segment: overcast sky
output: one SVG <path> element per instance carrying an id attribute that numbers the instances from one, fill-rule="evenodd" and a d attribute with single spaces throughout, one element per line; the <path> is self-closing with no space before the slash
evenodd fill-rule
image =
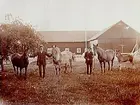
<path id="1" fill-rule="evenodd" d="M 32 24 L 37 27 L 38 30 L 54 31 L 61 30 L 65 31 L 66 30 L 84 30 L 86 27 L 86 30 L 101 30 L 108 27 L 113 24 L 114 24 L 120 20 L 122 20 L 132 27 L 133 28 L 140 32 L 140 0 L 0 0 L 0 22 L 4 22 L 5 20 L 5 14 L 7 14 L 11 13 L 14 17 L 18 17 L 18 16 L 24 20 L 24 22 L 27 22 Z"/>

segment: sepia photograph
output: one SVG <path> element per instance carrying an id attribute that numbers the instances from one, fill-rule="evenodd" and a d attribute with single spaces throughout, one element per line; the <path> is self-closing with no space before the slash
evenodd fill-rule
<path id="1" fill-rule="evenodd" d="M 140 13 L 140 0 L 0 0 L 0 105 L 140 105 Z"/>

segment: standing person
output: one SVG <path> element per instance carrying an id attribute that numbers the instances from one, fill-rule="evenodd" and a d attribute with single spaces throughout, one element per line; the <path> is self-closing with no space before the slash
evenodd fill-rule
<path id="1" fill-rule="evenodd" d="M 39 68 L 39 74 L 41 78 L 42 76 L 42 66 L 43 68 L 43 79 L 45 76 L 46 62 L 46 56 L 51 57 L 51 55 L 49 55 L 46 51 L 45 53 L 43 45 L 40 45 L 40 48 L 38 52 L 33 55 L 36 56 L 37 56 L 37 64 Z"/>
<path id="2" fill-rule="evenodd" d="M 89 74 L 93 73 L 92 72 L 92 68 L 93 60 L 93 51 L 92 53 L 91 48 L 88 48 L 88 49 L 85 53 L 84 57 L 86 61 L 85 62 L 87 66 L 87 74 Z M 89 67 L 90 69 L 90 73 L 89 73 Z"/>

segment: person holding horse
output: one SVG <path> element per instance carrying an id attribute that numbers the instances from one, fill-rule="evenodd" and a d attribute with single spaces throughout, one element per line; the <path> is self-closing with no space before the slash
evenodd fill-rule
<path id="1" fill-rule="evenodd" d="M 91 74 L 92 73 L 92 69 L 93 59 L 93 53 L 91 49 L 92 48 L 88 48 L 88 50 L 86 51 L 84 56 L 86 65 L 87 67 L 87 74 Z M 90 71 L 89 73 L 89 69 L 90 67 Z"/>
<path id="2" fill-rule="evenodd" d="M 39 68 L 39 74 L 41 78 L 42 76 L 42 66 L 43 68 L 43 79 L 45 76 L 46 62 L 46 56 L 51 57 L 51 55 L 44 51 L 44 46 L 42 45 L 40 45 L 40 48 L 38 52 L 34 54 L 34 57 L 37 56 L 37 64 Z"/>

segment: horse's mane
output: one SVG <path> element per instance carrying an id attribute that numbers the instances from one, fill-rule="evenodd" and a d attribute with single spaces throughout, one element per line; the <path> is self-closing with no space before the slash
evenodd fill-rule
<path id="1" fill-rule="evenodd" d="M 53 48 L 52 51 L 53 56 L 55 59 L 56 60 L 60 60 L 61 54 L 61 52 L 59 48 L 57 47 L 55 48 Z"/>
<path id="2" fill-rule="evenodd" d="M 100 47 L 97 47 L 97 52 L 98 56 L 102 56 L 105 51 L 105 50 Z"/>
<path id="3" fill-rule="evenodd" d="M 24 57 L 25 56 L 25 52 L 21 53 L 16 53 L 12 54 L 11 58 L 12 56 L 12 58 L 15 57 L 19 58 L 19 59 Z"/>

